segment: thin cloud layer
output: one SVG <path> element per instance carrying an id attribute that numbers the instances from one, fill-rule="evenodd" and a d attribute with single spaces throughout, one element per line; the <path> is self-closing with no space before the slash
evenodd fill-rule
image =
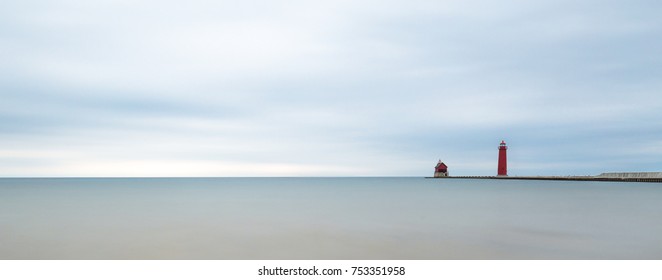
<path id="1" fill-rule="evenodd" d="M 496 168 L 496 147 L 502 138 L 509 142 L 510 173 L 521 175 L 580 175 L 611 171 L 662 171 L 662 117 L 662 80 L 662 22 L 656 12 L 662 8 L 656 1 L 506 1 L 334 1 L 330 3 L 254 1 L 31 1 L 9 2 L 0 13 L 0 163 L 0 176 L 335 176 L 428 175 L 439 157 L 449 165 L 452 175 L 492 175 Z"/>

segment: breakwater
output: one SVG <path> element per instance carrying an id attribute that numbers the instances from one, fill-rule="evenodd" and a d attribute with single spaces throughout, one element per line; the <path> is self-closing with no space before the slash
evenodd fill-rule
<path id="1" fill-rule="evenodd" d="M 639 182 L 662 183 L 662 177 L 630 176 L 621 177 L 613 176 L 603 176 L 608 173 L 604 173 L 597 176 L 458 176 L 436 177 L 427 177 L 425 178 L 440 179 L 487 179 L 510 180 L 544 180 L 567 181 L 595 181 L 618 182 Z"/>

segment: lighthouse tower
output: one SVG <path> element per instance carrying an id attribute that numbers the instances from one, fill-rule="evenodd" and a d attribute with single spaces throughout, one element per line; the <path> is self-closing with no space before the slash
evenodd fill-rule
<path id="1" fill-rule="evenodd" d="M 507 176 L 507 153 L 506 155 L 507 147 L 505 141 L 502 140 L 502 141 L 499 146 L 498 167 L 498 171 L 497 176 Z"/>

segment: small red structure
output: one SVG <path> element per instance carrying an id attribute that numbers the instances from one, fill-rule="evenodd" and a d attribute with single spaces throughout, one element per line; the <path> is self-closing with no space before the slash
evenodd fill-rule
<path id="1" fill-rule="evenodd" d="M 499 146 L 498 167 L 498 171 L 497 176 L 508 176 L 507 173 L 507 153 L 506 155 L 507 147 L 506 142 L 502 140 L 502 141 Z"/>
<path id="2" fill-rule="evenodd" d="M 440 160 L 439 161 L 435 167 L 435 170 L 434 177 L 447 177 L 449 174 L 447 165 L 445 164 Z"/>

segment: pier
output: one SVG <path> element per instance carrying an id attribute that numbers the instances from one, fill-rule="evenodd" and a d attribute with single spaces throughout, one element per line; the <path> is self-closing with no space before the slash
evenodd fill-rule
<path id="1" fill-rule="evenodd" d="M 439 160 L 435 168 L 434 177 L 426 177 L 424 178 L 445 179 L 487 179 L 510 180 L 542 180 L 565 181 L 596 181 L 619 182 L 639 182 L 662 183 L 662 172 L 608 172 L 595 176 L 512 176 L 508 176 L 507 163 L 507 145 L 503 139 L 498 148 L 499 152 L 498 159 L 497 176 L 449 176 L 448 165 Z"/>
<path id="2" fill-rule="evenodd" d="M 662 183 L 662 177 L 632 176 L 625 176 L 621 177 L 613 176 L 605 176 L 605 174 L 612 174 L 610 173 L 604 173 L 597 176 L 459 176 L 437 177 L 427 177 L 425 178 L 442 179 L 487 179 L 510 180 L 542 180 L 565 181 L 594 181 L 617 182 L 639 182 Z M 630 173 L 622 173 L 625 174 L 632 174 Z"/>

